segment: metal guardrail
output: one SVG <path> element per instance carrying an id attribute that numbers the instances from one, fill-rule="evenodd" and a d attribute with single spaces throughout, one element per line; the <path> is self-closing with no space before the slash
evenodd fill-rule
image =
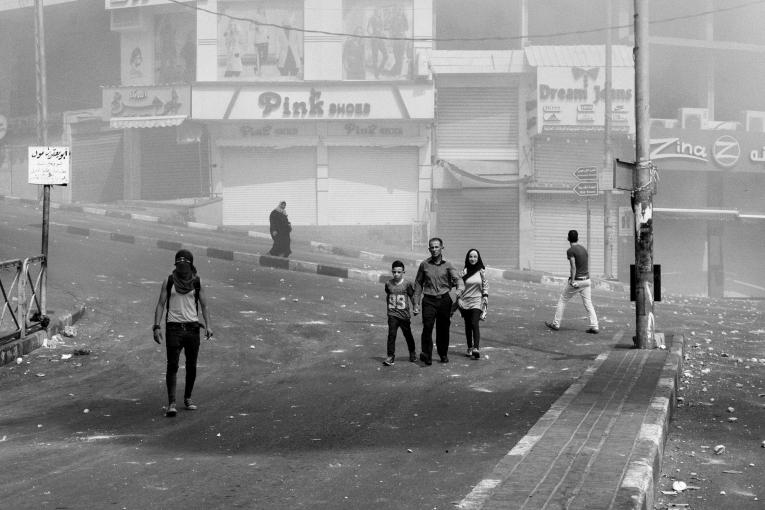
<path id="1" fill-rule="evenodd" d="M 0 262 L 0 344 L 24 337 L 28 334 L 48 326 L 49 320 L 46 314 L 46 265 L 44 254 L 23 259 L 16 259 Z"/>

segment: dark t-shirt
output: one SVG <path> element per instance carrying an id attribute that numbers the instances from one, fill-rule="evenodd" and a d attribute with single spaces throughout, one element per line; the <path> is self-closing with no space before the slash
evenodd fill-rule
<path id="1" fill-rule="evenodd" d="M 392 316 L 401 319 L 406 320 L 410 319 L 410 302 L 413 297 L 415 292 L 414 285 L 409 281 L 405 279 L 397 285 L 392 279 L 385 283 L 385 287 L 387 306 L 387 312 L 388 316 Z"/>
<path id="2" fill-rule="evenodd" d="M 588 254 L 586 249 L 582 246 L 578 244 L 574 244 L 566 251 L 567 260 L 571 260 L 572 256 L 575 260 L 575 264 L 576 270 L 575 277 L 589 277 L 588 260 Z"/>

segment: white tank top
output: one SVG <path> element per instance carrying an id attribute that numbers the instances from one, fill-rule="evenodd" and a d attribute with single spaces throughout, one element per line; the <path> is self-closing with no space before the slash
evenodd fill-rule
<path id="1" fill-rule="evenodd" d="M 193 290 L 185 294 L 179 294 L 176 290 L 175 285 L 172 285 L 168 305 L 167 321 L 179 323 L 186 322 L 198 322 L 198 316 L 195 298 L 195 291 Z"/>

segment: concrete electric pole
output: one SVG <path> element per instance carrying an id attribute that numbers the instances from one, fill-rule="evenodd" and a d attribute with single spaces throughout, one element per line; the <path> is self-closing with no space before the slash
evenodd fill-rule
<path id="1" fill-rule="evenodd" d="M 636 165 L 633 175 L 633 186 L 631 200 L 635 229 L 635 272 L 636 334 L 634 341 L 636 347 L 643 349 L 655 348 L 654 288 L 653 281 L 653 199 L 656 183 L 656 169 L 650 160 L 649 99 L 649 29 L 648 0 L 634 0 L 635 36 L 634 56 L 635 60 L 636 156 Z"/>
<path id="2" fill-rule="evenodd" d="M 44 147 L 48 147 L 47 118 L 47 100 L 46 69 L 43 0 L 34 0 L 34 22 L 36 89 L 37 103 L 37 145 Z M 41 273 L 41 312 L 43 316 L 47 313 L 47 274 L 50 203 L 50 185 L 46 184 L 43 188 L 42 246 L 41 250 L 43 257 Z"/>

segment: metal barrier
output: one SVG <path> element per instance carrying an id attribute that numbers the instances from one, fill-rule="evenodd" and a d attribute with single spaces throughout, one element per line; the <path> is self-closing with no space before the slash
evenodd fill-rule
<path id="1" fill-rule="evenodd" d="M 0 262 L 0 344 L 24 337 L 31 332 L 47 327 L 49 320 L 46 315 L 46 264 L 44 255 L 37 256 Z"/>

